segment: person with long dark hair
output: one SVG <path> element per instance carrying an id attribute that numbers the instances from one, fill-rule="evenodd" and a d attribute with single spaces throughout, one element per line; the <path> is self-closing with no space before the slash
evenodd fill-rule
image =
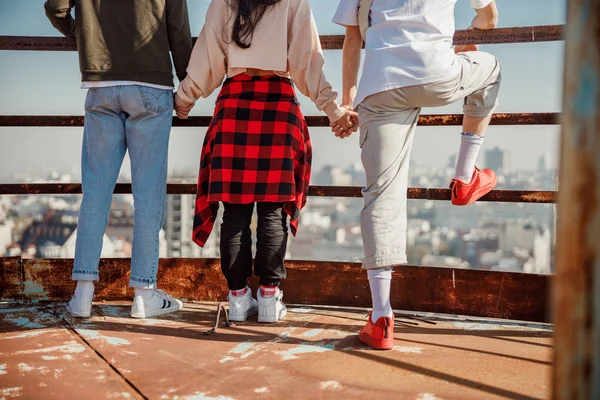
<path id="1" fill-rule="evenodd" d="M 344 128 L 336 136 L 345 137 L 357 129 L 356 114 L 339 106 L 334 93 L 323 72 L 324 59 L 315 22 L 307 0 L 213 0 L 207 12 L 205 24 L 195 45 L 185 79 L 181 82 L 175 98 L 177 116 L 186 118 L 197 99 L 208 96 L 225 81 L 217 99 L 214 115 L 207 132 L 202 151 L 197 193 L 193 239 L 200 246 L 204 245 L 212 229 L 220 202 L 225 206 L 220 238 L 221 266 L 229 287 L 230 320 L 243 321 L 257 312 L 259 322 L 276 322 L 287 314 L 279 284 L 286 276 L 284 264 L 288 235 L 287 219 L 289 215 L 292 234 L 296 234 L 299 213 L 305 204 L 309 184 L 312 153 L 308 129 L 300 109 L 293 85 L 316 104 L 317 108 L 325 112 L 331 122 Z M 261 284 L 256 301 L 246 283 L 252 272 L 252 246 L 250 223 L 256 203 L 258 216 L 256 254 L 253 269 Z"/>

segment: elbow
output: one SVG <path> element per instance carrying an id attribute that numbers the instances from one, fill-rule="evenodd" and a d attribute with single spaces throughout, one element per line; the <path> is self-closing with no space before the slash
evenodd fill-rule
<path id="1" fill-rule="evenodd" d="M 494 15 L 488 19 L 487 20 L 487 29 L 493 29 L 497 27 L 498 23 L 498 15 Z"/>

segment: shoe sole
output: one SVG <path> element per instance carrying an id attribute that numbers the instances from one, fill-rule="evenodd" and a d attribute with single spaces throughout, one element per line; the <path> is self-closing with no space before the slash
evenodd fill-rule
<path id="1" fill-rule="evenodd" d="M 386 339 L 374 339 L 367 335 L 363 335 L 359 334 L 359 340 L 367 345 L 371 348 L 377 350 L 389 350 L 393 349 L 394 345 L 394 338 Z"/>
<path id="2" fill-rule="evenodd" d="M 249 317 L 257 314 L 258 313 L 258 309 L 257 307 L 253 309 L 252 308 L 247 311 L 246 313 L 242 314 L 235 314 L 229 313 L 228 317 L 230 321 L 237 322 L 245 322 Z"/>
<path id="3" fill-rule="evenodd" d="M 77 318 L 89 318 L 91 314 L 91 311 L 87 313 L 81 313 L 73 312 L 69 306 L 68 305 L 66 306 L 68 313 L 69 311 L 70 316 Z"/>
<path id="4" fill-rule="evenodd" d="M 177 302 L 175 303 L 177 304 L 169 308 L 153 310 L 147 313 L 141 314 L 135 314 L 131 313 L 130 315 L 132 318 L 141 319 L 153 317 L 157 316 L 171 313 L 176 312 L 182 309 L 182 305 Z"/>
<path id="5" fill-rule="evenodd" d="M 481 198 L 487 194 L 492 191 L 497 184 L 497 178 L 495 177 L 493 181 L 489 184 L 479 189 L 473 193 L 470 197 L 466 198 L 452 198 L 452 204 L 458 206 L 464 206 L 469 205 L 477 201 Z"/>
<path id="6" fill-rule="evenodd" d="M 262 316 L 259 314 L 258 318 L 258 322 L 263 323 L 274 323 L 281 319 L 283 319 L 287 314 L 287 309 L 283 309 L 279 316 L 275 315 L 276 316 Z"/>

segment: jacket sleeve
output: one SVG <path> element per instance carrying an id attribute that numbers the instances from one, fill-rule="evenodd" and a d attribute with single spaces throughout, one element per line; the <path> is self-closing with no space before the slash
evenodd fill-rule
<path id="1" fill-rule="evenodd" d="M 176 73 L 179 80 L 182 81 L 186 75 L 186 71 L 192 51 L 192 40 L 189 19 L 187 4 L 186 0 L 166 0 L 167 33 Z"/>
<path id="2" fill-rule="evenodd" d="M 194 46 L 187 70 L 187 77 L 182 81 L 177 91 L 180 97 L 185 101 L 189 103 L 193 103 L 201 97 L 206 98 L 216 89 L 221 86 L 227 72 L 226 61 L 225 44 L 213 27 L 207 20 Z"/>
<path id="3" fill-rule="evenodd" d="M 75 21 L 71 14 L 71 9 L 74 7 L 73 0 L 47 0 L 44 6 L 46 14 L 53 26 L 65 36 L 68 37 L 75 37 Z"/>
<path id="4" fill-rule="evenodd" d="M 323 70 L 325 61 L 316 24 L 307 1 L 302 1 L 299 8 L 292 17 L 289 34 L 288 57 L 289 70 L 292 80 L 300 92 L 311 99 L 320 111 L 324 111 L 332 123 L 343 117 L 345 112 L 336 102 L 337 94 L 327 80 Z"/>

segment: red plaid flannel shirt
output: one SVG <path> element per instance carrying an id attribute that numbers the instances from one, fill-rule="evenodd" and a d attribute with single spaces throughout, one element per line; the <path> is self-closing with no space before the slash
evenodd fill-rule
<path id="1" fill-rule="evenodd" d="M 209 127 L 203 144 L 197 192 L 193 234 L 193 242 L 203 247 L 212 230 L 220 202 L 247 204 L 255 202 L 286 202 L 284 209 L 289 216 L 292 235 L 297 233 L 299 213 L 306 203 L 311 171 L 312 152 L 308 129 L 290 80 L 282 77 L 251 77 L 244 75 L 238 75 L 225 81 L 217 100 L 213 118 Z"/>

